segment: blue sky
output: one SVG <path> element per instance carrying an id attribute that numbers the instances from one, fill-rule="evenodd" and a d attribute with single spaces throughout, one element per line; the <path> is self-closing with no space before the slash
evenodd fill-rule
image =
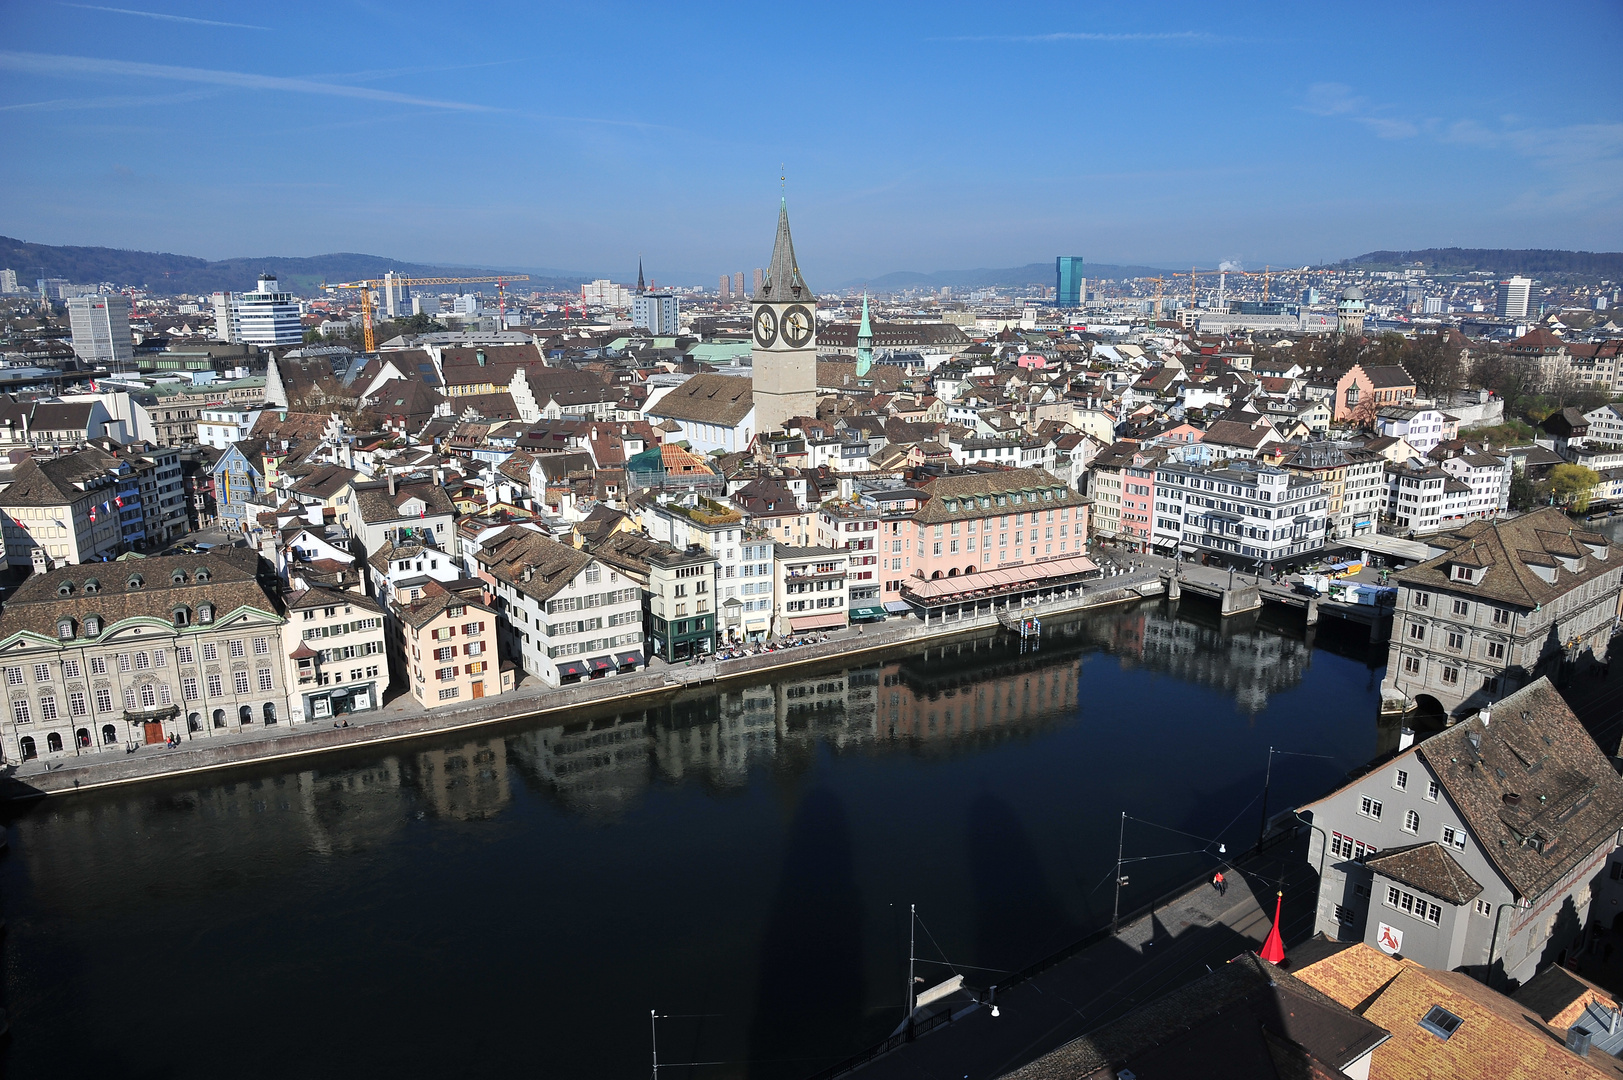
<path id="1" fill-rule="evenodd" d="M 1623 19 L 1618 0 L 1540 8 L 1517 4 L 754 4 L 750 5 L 301 2 L 221 5 L 187 0 L 110 0 L 108 4 L 14 1 L 0 5 L 0 233 L 30 240 L 165 250 L 208 257 L 360 251 L 409 260 L 632 273 L 640 251 L 654 277 L 713 284 L 716 274 L 765 264 L 784 168 L 801 266 L 818 289 L 890 271 L 1021 265 L 1066 252 L 1102 262 L 1286 264 L 1338 259 L 1372 249 L 1441 246 L 1623 248 L 1623 97 L 1615 82 Z"/>

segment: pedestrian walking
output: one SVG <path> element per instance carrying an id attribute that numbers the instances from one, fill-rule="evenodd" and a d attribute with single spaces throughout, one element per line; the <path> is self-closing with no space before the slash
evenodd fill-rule
<path id="1" fill-rule="evenodd" d="M 1214 875 L 1212 882 L 1214 888 L 1220 896 L 1226 894 L 1226 880 L 1222 872 L 1219 870 Z"/>

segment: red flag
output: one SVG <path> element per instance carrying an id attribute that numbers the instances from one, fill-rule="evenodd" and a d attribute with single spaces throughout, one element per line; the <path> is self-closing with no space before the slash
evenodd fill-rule
<path id="1" fill-rule="evenodd" d="M 1279 891 L 1276 895 L 1276 911 L 1272 927 L 1259 954 L 1262 959 L 1277 965 L 1285 959 L 1285 950 L 1283 946 L 1280 930 L 1282 899 L 1283 893 Z"/>

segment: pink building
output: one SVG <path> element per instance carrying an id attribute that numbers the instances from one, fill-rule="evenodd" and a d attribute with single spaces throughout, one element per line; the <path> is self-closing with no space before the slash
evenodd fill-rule
<path id="1" fill-rule="evenodd" d="M 848 575 L 850 608 L 854 618 L 875 617 L 886 602 L 899 602 L 900 583 L 910 574 L 911 561 L 907 554 L 913 514 L 929 499 L 923 492 L 901 487 L 865 489 L 851 498 L 826 502 L 817 510 L 816 545 L 849 552 Z"/>
<path id="2" fill-rule="evenodd" d="M 929 580 L 1082 555 L 1086 548 L 1088 501 L 1044 469 L 1025 468 L 964 474 L 939 478 L 927 487 L 928 500 L 900 532 L 903 539 L 905 577 Z"/>

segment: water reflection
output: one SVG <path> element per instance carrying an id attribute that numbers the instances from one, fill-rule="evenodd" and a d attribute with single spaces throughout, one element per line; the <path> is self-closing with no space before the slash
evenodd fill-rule
<path id="1" fill-rule="evenodd" d="M 895 1024 L 906 964 L 905 904 L 918 899 L 943 953 L 960 962 L 1008 970 L 1097 926 L 1121 809 L 1180 827 L 1236 819 L 1256 796 L 1270 742 L 1337 755 L 1340 769 L 1368 759 L 1376 737 L 1375 683 L 1365 660 L 1324 651 L 1296 625 L 1227 619 L 1188 601 L 1181 608 L 1149 602 L 1050 627 L 1035 652 L 992 633 L 859 665 L 800 671 L 771 684 L 698 689 L 632 712 L 574 712 L 562 721 L 317 760 L 302 766 L 188 779 L 40 805 L 17 823 L 11 859 L 0 862 L 0 903 L 9 922 L 5 987 L 16 1033 L 5 1060 L 9 1073 L 282 1076 L 290 1072 L 449 1075 L 467 1068 L 457 1040 L 424 1045 L 423 1016 L 449 1031 L 480 1031 L 480 1062 L 493 1070 L 618 1077 L 647 1072 L 647 1009 L 707 1015 L 699 1033 L 671 1027 L 688 1060 L 755 1060 L 708 1075 L 800 1076 Z M 249 996 L 298 1008 L 298 1036 L 247 1058 L 229 1025 L 193 1025 L 176 1040 L 128 1040 L 114 1027 L 84 1030 L 78 1056 L 62 1061 L 57 1034 L 88 1013 L 112 1016 L 146 998 L 205 1002 L 239 1000 Z M 1323 790 L 1339 766 L 1304 759 L 1274 773 L 1278 804 Z M 1147 871 L 1133 882 L 1149 896 L 1162 885 Z"/>

